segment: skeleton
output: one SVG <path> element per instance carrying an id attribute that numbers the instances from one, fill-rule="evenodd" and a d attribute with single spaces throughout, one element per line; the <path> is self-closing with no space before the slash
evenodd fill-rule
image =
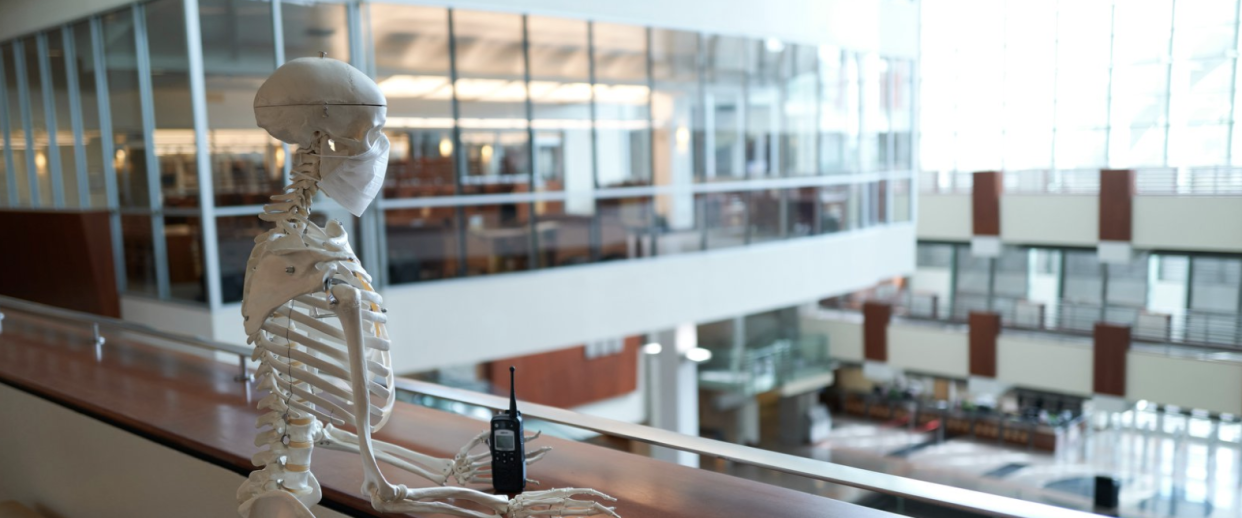
<path id="1" fill-rule="evenodd" d="M 501 515 L 509 517 L 618 515 L 595 500 L 574 497 L 612 498 L 591 489 L 556 489 L 524 493 L 510 498 L 463 487 L 410 488 L 388 482 L 380 469 L 379 460 L 443 486 L 451 479 L 462 485 L 490 482 L 490 454 L 469 452 L 486 442 L 486 431 L 471 439 L 453 459 L 437 458 L 372 438 L 392 414 L 395 398 L 385 312 L 340 223 L 332 220 L 323 228 L 309 220 L 311 202 L 320 189 L 359 216 L 381 186 L 389 144 L 380 129 L 386 117 L 386 102 L 375 83 L 348 64 L 322 56 L 293 60 L 276 71 L 259 90 L 254 103 L 257 123 L 280 141 L 298 145 L 290 185 L 270 200 L 260 217 L 276 226 L 259 237 L 247 264 L 242 310 L 249 342 L 253 344 L 260 388 L 270 392 L 257 406 L 268 411 L 258 419 L 255 446 L 266 447 L 251 459 L 258 468 L 237 491 L 241 516 L 259 518 L 314 518 L 308 509 L 319 501 L 322 491 L 309 465 L 314 447 L 353 452 L 361 456 L 364 478 L 361 490 L 381 512 L 438 513 L 479 518 Z M 536 462 L 551 449 L 545 447 L 528 452 L 526 462 Z M 351 425 L 356 433 L 337 427 Z"/>

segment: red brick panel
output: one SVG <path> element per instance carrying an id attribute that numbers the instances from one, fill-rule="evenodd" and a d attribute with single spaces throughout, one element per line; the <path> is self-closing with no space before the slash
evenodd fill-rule
<path id="1" fill-rule="evenodd" d="M 5 272 L 0 283 L 0 294 L 79 311 L 120 318 L 119 297 L 114 267 L 108 212 L 34 211 L 0 211 L 0 225 L 4 238 L 5 253 L 0 255 L 0 270 Z"/>
<path id="2" fill-rule="evenodd" d="M 1000 198 L 1002 191 L 1002 174 L 994 171 L 973 173 L 972 203 L 973 217 L 973 236 L 1000 236 Z"/>
<path id="3" fill-rule="evenodd" d="M 631 393 L 637 389 L 637 373 L 638 351 L 642 343 L 642 336 L 625 337 L 624 352 L 590 359 L 586 357 L 584 345 L 549 352 L 497 360 L 488 364 L 488 376 L 497 389 L 508 395 L 509 365 L 515 366 L 517 370 L 515 386 L 519 399 L 535 403 L 567 408 L 603 400 Z"/>
<path id="4" fill-rule="evenodd" d="M 866 302 L 863 307 L 864 324 L 863 328 L 864 356 L 866 360 L 887 362 L 887 327 L 891 319 L 892 309 L 891 304 L 876 302 Z"/>
<path id="5" fill-rule="evenodd" d="M 1127 354 L 1131 341 L 1131 327 L 1104 323 L 1096 323 L 1094 330 L 1093 387 L 1094 393 L 1124 397 L 1126 385 L 1126 362 Z"/>
<path id="6" fill-rule="evenodd" d="M 970 312 L 969 317 L 969 371 L 971 375 L 995 378 L 997 369 L 997 340 L 1001 327 L 1001 318 L 999 314 L 987 312 Z"/>
<path id="7" fill-rule="evenodd" d="M 1135 191 L 1134 170 L 1100 170 L 1099 216 L 1099 239 L 1103 241 L 1116 241 L 1129 242 L 1132 238 L 1132 204 Z"/>

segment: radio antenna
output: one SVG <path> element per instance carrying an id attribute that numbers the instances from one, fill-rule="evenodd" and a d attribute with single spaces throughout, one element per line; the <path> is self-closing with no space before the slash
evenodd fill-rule
<path id="1" fill-rule="evenodd" d="M 509 412 L 510 416 L 516 417 L 518 414 L 516 403 L 515 389 L 514 387 L 515 367 L 510 365 L 510 405 Z"/>

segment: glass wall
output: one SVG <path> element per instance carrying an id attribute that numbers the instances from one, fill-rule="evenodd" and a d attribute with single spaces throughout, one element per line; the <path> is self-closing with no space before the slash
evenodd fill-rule
<path id="1" fill-rule="evenodd" d="M 198 0 L 198 13 L 186 13 L 181 0 L 153 0 L 0 43 L 0 207 L 102 208 L 112 213 L 125 293 L 214 305 L 239 302 L 252 240 L 268 227 L 253 216 L 287 182 L 295 151 L 254 126 L 252 100 L 262 82 L 286 60 L 325 55 L 354 64 L 374 78 L 389 101 L 386 134 L 393 144 L 375 218 L 352 218 L 321 194 L 314 218 L 343 220 L 355 249 L 384 271 L 372 272 L 380 286 L 687 253 L 848 231 L 909 220 L 913 62 L 801 42 L 539 16 L 369 2 L 285 0 Z M 202 98 L 190 94 L 198 57 L 202 57 Z M 198 20 L 202 41 L 189 41 L 185 20 Z M 200 183 L 200 166 L 210 167 L 211 197 Z M 205 107 L 206 129 L 195 119 L 197 106 Z M 218 265 L 219 279 L 207 279 L 207 272 Z"/>
<path id="2" fill-rule="evenodd" d="M 1028 170 L 1166 167 L 1215 167 L 1239 165 L 1242 138 L 1234 127 L 1238 119 L 1236 107 L 1238 6 L 1228 0 L 1192 1 L 1156 0 L 1089 0 L 1069 2 L 976 2 L 953 0 L 922 5 L 921 137 L 923 141 L 920 169 L 932 171 Z"/>

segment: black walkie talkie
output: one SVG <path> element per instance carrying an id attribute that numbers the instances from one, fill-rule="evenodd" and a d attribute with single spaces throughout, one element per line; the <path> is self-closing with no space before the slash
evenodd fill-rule
<path id="1" fill-rule="evenodd" d="M 515 368 L 510 366 L 510 407 L 508 411 L 502 411 L 492 417 L 489 446 L 491 451 L 493 487 L 497 494 L 518 494 L 523 492 L 526 484 L 526 469 L 522 414 L 517 409 L 514 387 Z"/>

